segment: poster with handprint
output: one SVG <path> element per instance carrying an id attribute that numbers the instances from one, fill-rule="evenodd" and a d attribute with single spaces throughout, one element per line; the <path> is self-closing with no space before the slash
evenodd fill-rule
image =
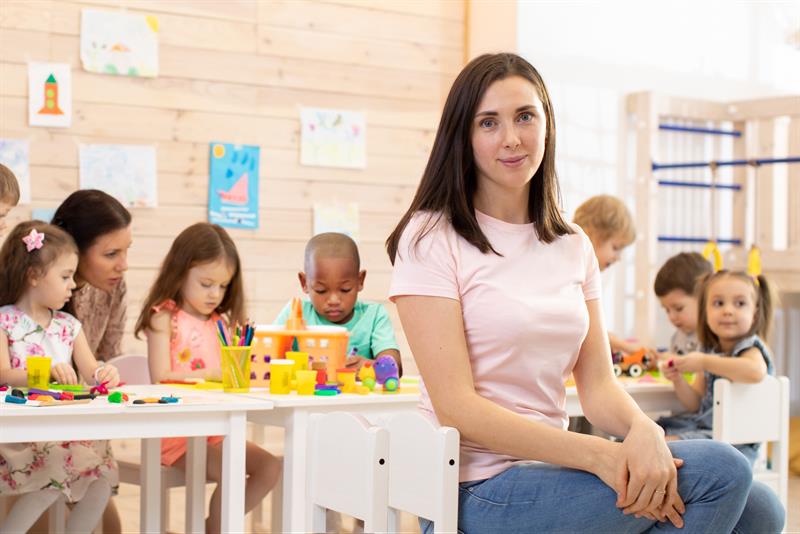
<path id="1" fill-rule="evenodd" d="M 215 142 L 210 145 L 209 213 L 209 221 L 224 227 L 234 228 L 257 229 L 259 224 L 258 198 L 259 194 L 259 160 L 260 150 L 259 146 L 239 145 Z"/>

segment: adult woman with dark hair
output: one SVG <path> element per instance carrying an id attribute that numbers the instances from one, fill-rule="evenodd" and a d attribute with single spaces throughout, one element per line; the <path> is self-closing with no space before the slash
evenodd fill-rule
<path id="1" fill-rule="evenodd" d="M 456 427 L 461 435 L 459 530 L 465 532 L 538 532 L 591 530 L 601 532 L 643 532 L 651 529 L 725 532 L 757 526 L 763 531 L 780 530 L 783 520 L 780 505 L 759 487 L 754 503 L 743 513 L 753 479 L 746 459 L 729 445 L 710 441 L 665 443 L 663 431 L 642 412 L 614 378 L 601 309 L 598 264 L 588 237 L 560 216 L 558 183 L 555 171 L 555 129 L 551 101 L 540 75 L 526 60 L 510 53 L 478 56 L 458 75 L 447 99 L 432 150 L 414 201 L 386 243 L 394 268 L 390 292 L 422 377 L 422 409 L 440 424 Z M 573 372 L 583 410 L 592 424 L 625 440 L 620 443 L 566 431 L 565 380 Z M 431 531 L 431 524 L 423 521 L 423 531 Z"/>
<path id="2" fill-rule="evenodd" d="M 79 190 L 68 196 L 57 209 L 51 223 L 60 227 L 73 237 L 79 249 L 79 261 L 75 277 L 76 289 L 65 308 L 82 323 L 82 328 L 94 356 L 100 360 L 108 360 L 122 353 L 121 344 L 126 321 L 127 293 L 124 275 L 128 268 L 127 253 L 132 241 L 131 224 L 131 215 L 125 207 L 113 197 L 99 190 Z M 103 532 L 110 534 L 121 532 L 120 517 L 112 498 L 108 503 L 103 516 Z"/>
<path id="3" fill-rule="evenodd" d="M 73 193 L 63 201 L 55 213 L 52 222 L 72 235 L 79 249 L 79 263 L 75 279 L 77 288 L 67 306 L 70 312 L 80 320 L 92 350 L 96 358 L 106 360 L 121 354 L 121 344 L 125 325 L 127 301 L 124 274 L 128 267 L 127 253 L 132 241 L 131 230 L 131 216 L 127 209 L 113 197 L 99 190 L 80 190 Z"/>

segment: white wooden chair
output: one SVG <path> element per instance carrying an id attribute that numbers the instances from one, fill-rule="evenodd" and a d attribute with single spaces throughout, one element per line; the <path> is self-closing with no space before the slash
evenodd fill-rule
<path id="1" fill-rule="evenodd" d="M 112 358 L 107 363 L 113 365 L 118 369 L 121 381 L 129 385 L 151 384 L 151 381 L 147 356 L 139 354 L 130 354 L 126 355 L 122 355 Z"/>
<path id="2" fill-rule="evenodd" d="M 435 533 L 453 533 L 457 531 L 458 508 L 459 433 L 456 429 L 448 427 L 436 428 L 432 422 L 419 413 L 406 413 L 393 416 L 386 425 L 389 432 L 389 532 L 400 532 L 400 512 L 406 512 L 433 521 Z"/>
<path id="3" fill-rule="evenodd" d="M 343 513 L 364 520 L 364 532 L 387 532 L 387 515 L 389 435 L 387 429 L 372 425 L 361 415 L 342 412 L 334 412 L 327 414 L 313 414 L 310 419 L 308 434 L 308 467 L 307 490 L 309 505 L 306 514 L 306 524 L 311 524 L 311 532 L 326 532 L 326 510 Z"/>
<path id="4" fill-rule="evenodd" d="M 779 377 L 767 376 L 758 384 L 733 383 L 726 379 L 717 379 L 714 384 L 713 433 L 714 439 L 733 444 L 772 442 L 771 457 L 766 466 L 761 467 L 757 465 L 754 471 L 754 478 L 770 486 L 776 492 L 786 509 L 788 496 L 789 401 L 790 392 L 788 378 L 784 376 Z"/>

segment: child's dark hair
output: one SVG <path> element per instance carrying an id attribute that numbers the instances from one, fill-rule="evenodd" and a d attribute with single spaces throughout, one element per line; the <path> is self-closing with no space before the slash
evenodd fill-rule
<path id="1" fill-rule="evenodd" d="M 694 295 L 695 289 L 700 278 L 712 272 L 712 264 L 700 254 L 696 252 L 687 253 L 683 252 L 669 258 L 659 270 L 654 281 L 654 291 L 657 297 L 663 297 L 674 290 L 681 290 L 689 296 Z"/>
<path id="2" fill-rule="evenodd" d="M 215 224 L 205 223 L 196 223 L 183 230 L 174 241 L 161 266 L 159 274 L 143 304 L 142 311 L 135 327 L 135 334 L 137 338 L 141 331 L 150 328 L 154 307 L 167 300 L 173 300 L 180 306 L 182 302 L 181 290 L 189 270 L 195 266 L 223 259 L 229 263 L 234 272 L 221 303 L 215 311 L 220 314 L 225 314 L 230 322 L 244 322 L 244 297 L 241 264 L 236 247 L 229 235 L 223 228 Z"/>
<path id="3" fill-rule="evenodd" d="M 0 251 L 0 264 L 3 270 L 0 280 L 0 306 L 14 304 L 21 298 L 28 287 L 29 277 L 34 276 L 43 277 L 49 268 L 62 254 L 71 253 L 78 254 L 78 250 L 73 239 L 69 234 L 57 227 L 40 221 L 25 221 L 16 225 L 8 235 Z M 34 230 L 43 235 L 42 247 L 28 251 L 28 247 L 22 239 L 28 236 Z"/>
<path id="4" fill-rule="evenodd" d="M 13 206 L 19 202 L 20 196 L 20 191 L 17 179 L 11 170 L 6 166 L 0 163 L 0 202 L 8 203 Z"/>
<path id="5" fill-rule="evenodd" d="M 702 278 L 697 287 L 698 305 L 698 339 L 702 346 L 711 350 L 720 350 L 719 337 L 709 329 L 706 309 L 708 302 L 708 290 L 714 282 L 726 277 L 736 278 L 744 281 L 752 287 L 754 292 L 756 309 L 752 325 L 746 336 L 756 334 L 764 340 L 768 337 L 772 324 L 774 300 L 770 286 L 766 278 L 762 275 L 754 277 L 742 271 L 733 271 L 721 270 L 715 273 L 709 274 Z"/>
<path id="6" fill-rule="evenodd" d="M 76 191 L 69 195 L 56 210 L 51 223 L 64 229 L 73 237 L 81 254 L 91 247 L 98 238 L 109 233 L 126 228 L 131 224 L 131 215 L 125 207 L 116 199 L 103 191 L 90 189 Z"/>

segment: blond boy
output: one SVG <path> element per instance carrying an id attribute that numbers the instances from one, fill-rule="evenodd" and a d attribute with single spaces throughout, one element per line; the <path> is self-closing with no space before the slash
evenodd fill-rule
<path id="1" fill-rule="evenodd" d="M 636 235 L 632 216 L 623 202 L 617 198 L 609 195 L 598 195 L 588 199 L 575 210 L 574 222 L 580 226 L 591 240 L 601 272 L 620 260 L 622 250 L 634 242 Z M 610 332 L 608 334 L 612 352 L 632 353 L 640 348 L 637 344 L 628 342 Z M 647 349 L 651 356 L 655 356 L 655 350 Z"/>

